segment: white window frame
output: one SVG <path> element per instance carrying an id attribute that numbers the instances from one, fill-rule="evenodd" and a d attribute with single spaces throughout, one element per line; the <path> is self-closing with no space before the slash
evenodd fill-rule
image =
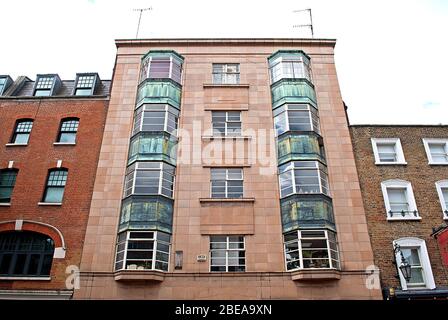
<path id="1" fill-rule="evenodd" d="M 413 237 L 405 237 L 393 241 L 393 248 L 397 244 L 403 249 L 407 248 L 412 249 L 418 249 L 419 256 L 421 265 L 423 270 L 423 275 L 425 283 L 425 287 L 410 287 L 409 290 L 414 289 L 432 289 L 436 288 L 433 275 L 425 240 Z M 408 290 L 408 286 L 406 281 L 403 275 L 399 269 L 399 267 L 401 264 L 401 255 L 398 250 L 395 255 L 400 282 L 403 290 Z"/>
<path id="2" fill-rule="evenodd" d="M 316 108 L 309 104 L 289 103 L 273 111 L 274 115 L 274 124 L 275 136 L 279 136 L 289 131 L 292 131 L 290 127 L 290 122 L 289 118 L 290 112 L 294 112 L 296 111 L 303 112 L 307 112 L 309 117 L 309 124 L 311 130 L 307 130 L 307 132 L 315 132 L 321 135 L 320 128 L 320 121 L 318 111 Z M 279 119 L 282 115 L 285 119 L 285 131 L 279 134 L 277 129 L 275 125 L 281 121 L 277 119 Z"/>
<path id="3" fill-rule="evenodd" d="M 120 260 L 123 264 L 121 269 L 115 269 L 115 265 L 114 268 L 115 271 L 125 270 L 129 271 L 138 270 L 155 270 L 163 272 L 169 272 L 170 267 L 171 249 L 171 245 L 172 237 L 170 234 L 170 242 L 168 243 L 164 241 L 158 240 L 158 234 L 161 231 L 151 230 L 133 230 L 129 231 L 123 231 L 126 233 L 126 237 L 124 240 L 125 245 L 124 250 L 118 251 L 118 246 L 120 243 L 116 243 L 115 264 L 117 263 L 117 255 L 122 252 L 124 253 L 123 260 Z M 153 241 L 153 249 L 152 247 L 153 254 L 151 259 L 152 263 L 151 264 L 151 268 L 147 269 L 126 269 L 127 258 L 129 250 L 134 251 L 144 251 L 150 249 L 128 249 L 128 244 L 130 240 L 133 241 Z M 156 269 L 155 267 L 157 261 L 162 261 L 156 259 L 157 249 L 158 242 L 168 245 L 168 259 L 167 263 L 168 269 L 166 270 Z M 133 233 L 145 233 L 152 232 L 154 237 L 150 238 L 130 238 L 131 231 Z M 161 233 L 169 234 L 165 232 L 161 232 Z M 137 259 L 129 259 L 132 260 L 139 260 Z"/>
<path id="4" fill-rule="evenodd" d="M 381 182 L 381 187 L 383 195 L 386 210 L 387 220 L 391 221 L 396 220 L 419 220 L 423 219 L 419 215 L 411 183 L 407 181 L 403 180 L 389 180 Z M 400 214 L 391 217 L 389 211 L 391 211 L 391 207 L 390 205 L 389 198 L 387 190 L 395 188 L 406 188 L 406 193 L 407 199 L 409 206 L 409 216 L 404 217 Z M 417 216 L 414 216 L 414 212 L 413 214 L 412 211 L 417 211 Z"/>
<path id="5" fill-rule="evenodd" d="M 234 111 L 212 111 L 212 132 L 213 136 L 220 137 L 222 136 L 218 135 L 215 135 L 214 124 L 216 124 L 216 122 L 213 122 L 213 112 L 223 112 L 225 113 L 224 132 L 224 136 L 227 137 L 238 137 L 242 136 L 242 115 L 241 111 L 236 110 Z M 235 134 L 230 135 L 228 132 L 228 124 L 231 123 L 240 123 L 240 131 L 239 133 L 235 135 Z M 229 120 L 229 112 L 239 112 L 239 121 Z"/>
<path id="6" fill-rule="evenodd" d="M 443 218 L 446 220 L 448 220 L 448 205 L 446 204 L 448 201 L 448 199 L 444 199 L 443 193 L 442 192 L 442 188 L 445 189 L 445 188 L 448 189 L 448 180 L 443 180 L 435 182 L 437 191 L 439 197 L 442 209 Z"/>
<path id="7" fill-rule="evenodd" d="M 283 237 L 283 253 L 285 266 L 285 270 L 288 272 L 299 270 L 327 270 L 334 269 L 339 270 L 341 262 L 339 251 L 339 245 L 336 232 L 333 232 L 335 236 L 336 240 L 336 247 L 337 263 L 339 264 L 339 268 L 333 265 L 334 264 L 331 253 L 334 250 L 330 248 L 329 230 L 321 229 L 305 229 L 301 230 L 292 231 L 297 233 L 298 238 L 287 242 L 284 241 L 284 234 Z M 320 232 L 324 232 L 328 255 L 328 257 L 330 268 L 305 268 L 304 265 L 303 251 L 302 244 L 302 240 L 316 239 L 320 240 L 324 239 L 322 237 L 306 238 L 302 238 L 302 231 Z M 299 263 L 299 267 L 294 269 L 288 269 L 288 261 L 286 257 L 286 244 L 294 242 L 294 241 L 298 241 Z"/>
<path id="8" fill-rule="evenodd" d="M 217 169 L 224 169 L 226 170 L 225 185 L 225 198 L 223 199 L 240 199 L 244 198 L 244 169 L 242 168 L 237 167 L 233 168 L 214 168 Z M 230 198 L 228 195 L 228 181 L 242 181 L 242 186 L 243 188 L 242 193 L 242 197 L 238 198 Z M 233 179 L 229 178 L 229 169 L 240 169 L 241 171 L 241 179 Z M 212 173 L 210 170 L 210 198 L 217 199 L 221 199 L 219 198 L 214 198 L 213 196 L 212 187 L 212 183 L 214 180 L 212 180 Z M 220 180 L 216 180 L 217 181 L 222 181 Z"/>
<path id="9" fill-rule="evenodd" d="M 431 151 L 429 145 L 429 144 L 434 143 L 441 144 L 445 144 L 445 151 L 448 155 L 448 140 L 447 138 L 443 139 L 423 138 L 423 142 L 427 156 L 429 165 L 448 165 L 448 161 L 446 162 L 435 162 L 432 158 Z"/>
<path id="10" fill-rule="evenodd" d="M 376 165 L 406 165 L 407 163 L 405 160 L 404 154 L 401 143 L 400 138 L 371 138 L 372 147 L 374 155 Z M 393 162 L 387 161 L 381 161 L 379 155 L 378 148 L 377 144 L 395 144 L 395 148 L 397 157 L 397 161 Z"/>
<path id="11" fill-rule="evenodd" d="M 246 237 L 243 235 L 220 235 L 216 234 L 214 235 L 210 235 L 209 240 L 209 244 L 211 244 L 212 243 L 211 238 L 213 236 L 225 236 L 226 238 L 226 249 L 209 249 L 209 257 L 210 255 L 209 262 L 209 272 L 221 272 L 223 271 L 213 271 L 211 270 L 212 266 L 212 256 L 211 252 L 214 251 L 225 251 L 225 265 L 226 271 L 223 272 L 238 272 L 238 273 L 243 272 L 247 272 L 247 267 L 246 246 Z M 244 257 L 245 261 L 244 268 L 246 269 L 243 271 L 228 271 L 229 265 L 229 251 L 244 251 L 245 255 Z M 229 242 L 230 244 L 229 238 L 233 236 L 242 237 L 243 237 L 243 247 L 241 250 L 240 248 L 234 249 L 230 249 Z"/>

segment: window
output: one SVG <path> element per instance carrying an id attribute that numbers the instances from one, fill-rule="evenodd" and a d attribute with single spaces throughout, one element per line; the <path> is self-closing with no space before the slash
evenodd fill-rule
<path id="1" fill-rule="evenodd" d="M 16 125 L 14 133 L 12 138 L 11 143 L 16 144 L 27 144 L 29 140 L 29 138 L 33 125 L 33 120 L 29 119 L 21 119 L 16 122 Z"/>
<path id="2" fill-rule="evenodd" d="M 170 248 L 170 235 L 159 231 L 131 231 L 118 234 L 115 270 L 121 270 L 125 269 L 130 270 L 153 270 L 168 271 Z"/>
<path id="3" fill-rule="evenodd" d="M 175 168 L 168 164 L 161 162 L 136 162 L 127 168 L 127 171 L 125 179 L 124 197 L 131 195 L 164 195 L 171 198 L 173 197 L 174 179 L 174 174 Z"/>
<path id="4" fill-rule="evenodd" d="M 35 88 L 34 96 L 51 96 L 52 91 L 55 79 L 53 76 L 42 76 L 37 78 Z"/>
<path id="5" fill-rule="evenodd" d="M 63 119 L 61 122 L 60 130 L 59 131 L 58 142 L 63 143 L 75 143 L 76 139 L 76 136 L 79 124 L 79 119 L 77 118 L 72 118 L 70 119 Z"/>
<path id="6" fill-rule="evenodd" d="M 339 269 L 339 261 L 336 236 L 334 232 L 327 230 L 299 230 L 284 234 L 284 243 L 286 266 L 286 270 L 307 269 L 326 269 L 330 268 Z"/>
<path id="7" fill-rule="evenodd" d="M 8 76 L 0 76 L 0 96 L 3 95 L 13 82 L 11 78 Z"/>
<path id="8" fill-rule="evenodd" d="M 178 121 L 179 111 L 175 108 L 169 105 L 155 104 L 146 104 L 136 110 L 134 120 L 133 135 L 143 131 L 147 132 L 158 131 L 156 132 L 165 131 L 174 135 L 178 125 Z"/>
<path id="9" fill-rule="evenodd" d="M 421 219 L 419 216 L 416 205 L 412 188 L 411 183 L 401 180 L 389 180 L 381 183 L 381 186 L 386 209 L 387 213 L 387 220 L 404 220 Z"/>
<path id="10" fill-rule="evenodd" d="M 211 168 L 211 198 L 243 198 L 243 172 L 242 168 Z"/>
<path id="11" fill-rule="evenodd" d="M 396 252 L 397 273 L 398 272 L 401 284 L 403 290 L 414 289 L 434 289 L 435 285 L 430 262 L 426 245 L 424 240 L 416 238 L 401 238 L 393 242 L 393 245 L 398 244 L 404 257 L 411 266 L 411 277 L 409 281 L 405 280 L 399 268 L 402 260 L 400 252 Z"/>
<path id="12" fill-rule="evenodd" d="M 180 84 L 181 84 L 182 62 L 178 59 L 172 57 L 174 56 L 148 56 L 142 63 L 140 78 L 140 82 L 141 82 L 149 78 L 152 79 L 163 79 L 167 78 L 171 79 Z"/>
<path id="13" fill-rule="evenodd" d="M 448 165 L 448 139 L 423 139 L 424 144 L 429 163 L 430 164 L 437 164 Z"/>
<path id="14" fill-rule="evenodd" d="M 0 96 L 3 93 L 4 89 L 6 86 L 6 84 L 7 78 L 1 77 L 0 78 Z"/>
<path id="15" fill-rule="evenodd" d="M 442 208 L 443 213 L 443 217 L 448 220 L 448 180 L 443 180 L 441 181 L 436 182 L 436 188 L 438 193 Z"/>
<path id="16" fill-rule="evenodd" d="M 281 79 L 306 79 L 311 81 L 311 70 L 308 62 L 302 55 L 296 54 L 291 54 L 291 55 L 280 57 L 275 60 L 270 64 L 270 68 L 271 82 L 274 83 Z"/>
<path id="17" fill-rule="evenodd" d="M 304 104 L 288 104 L 274 110 L 274 124 L 277 136 L 278 136 L 285 132 L 290 131 L 313 131 L 320 134 L 320 130 L 319 119 L 317 109 L 310 105 Z"/>
<path id="18" fill-rule="evenodd" d="M 54 243 L 52 239 L 45 235 L 29 231 L 11 232 L 0 232 L 0 276 L 11 277 L 48 277 L 50 273 L 54 251 Z"/>
<path id="19" fill-rule="evenodd" d="M 0 170 L 0 203 L 10 203 L 11 201 L 11 195 L 13 191 L 15 183 L 18 170 L 14 169 L 2 169 L 4 170 Z"/>
<path id="20" fill-rule="evenodd" d="M 213 136 L 241 136 L 241 111 L 229 111 L 225 112 L 217 111 L 212 111 L 212 118 Z"/>
<path id="21" fill-rule="evenodd" d="M 74 95 L 80 96 L 84 96 L 93 95 L 94 93 L 97 76 L 95 75 L 77 75 L 77 78 L 75 88 Z"/>
<path id="22" fill-rule="evenodd" d="M 325 194 L 329 196 L 328 176 L 327 174 L 326 167 L 319 162 L 315 161 L 293 161 L 285 164 L 279 167 L 279 178 L 281 198 L 285 197 L 292 194 Z"/>
<path id="23" fill-rule="evenodd" d="M 44 195 L 43 202 L 50 203 L 61 203 L 62 201 L 65 187 L 68 173 L 68 169 L 51 169 L 49 173 L 45 190 Z"/>
<path id="24" fill-rule="evenodd" d="M 239 84 L 240 82 L 240 75 L 239 64 L 213 64 L 212 69 L 213 67 L 213 83 L 216 84 Z"/>
<path id="25" fill-rule="evenodd" d="M 245 272 L 245 241 L 244 236 L 210 236 L 210 272 Z"/>
<path id="26" fill-rule="evenodd" d="M 406 164 L 400 140 L 399 138 L 372 138 L 372 145 L 376 164 Z"/>

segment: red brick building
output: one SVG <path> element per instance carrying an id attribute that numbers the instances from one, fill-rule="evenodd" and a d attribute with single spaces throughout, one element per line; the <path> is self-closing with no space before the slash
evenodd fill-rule
<path id="1" fill-rule="evenodd" d="M 70 298 L 73 292 L 73 280 L 67 287 L 66 280 L 79 267 L 102 137 L 109 99 L 110 81 L 102 81 L 96 73 L 77 74 L 75 80 L 62 81 L 57 74 L 38 75 L 36 81 L 20 76 L 15 82 L 8 76 L 0 76 L 0 298 L 31 298 L 35 297 Z"/>
<path id="2" fill-rule="evenodd" d="M 380 268 L 381 285 L 386 298 L 431 298 L 448 296 L 448 258 L 447 241 L 448 231 L 446 225 L 448 218 L 448 126 L 428 126 L 418 125 L 412 126 L 390 125 L 352 125 L 350 129 L 361 189 L 374 256 L 375 265 Z M 405 278 L 410 268 L 410 277 Z"/>

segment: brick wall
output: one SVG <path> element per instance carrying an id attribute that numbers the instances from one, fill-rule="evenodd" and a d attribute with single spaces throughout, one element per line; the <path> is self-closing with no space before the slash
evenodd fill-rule
<path id="1" fill-rule="evenodd" d="M 30 220 L 48 224 L 60 230 L 64 238 L 67 249 L 65 259 L 53 259 L 51 274 L 51 281 L 0 281 L 0 289 L 65 289 L 66 268 L 69 264 L 79 266 L 95 176 L 107 109 L 108 99 L 95 99 L 28 99 L 0 100 L 0 169 L 7 168 L 9 161 L 14 161 L 13 168 L 19 169 L 11 200 L 11 207 L 0 207 L 0 222 L 12 220 Z M 48 170 L 56 167 L 58 160 L 62 160 L 62 167 L 69 169 L 62 206 L 39 206 L 37 202 L 42 201 Z M 80 121 L 75 146 L 52 145 L 56 141 L 61 119 L 66 117 L 78 117 Z M 32 118 L 34 122 L 29 141 L 27 146 L 5 146 L 10 141 L 16 121 L 21 118 Z M 40 228 L 41 232 L 45 232 L 45 228 Z"/>
<path id="2" fill-rule="evenodd" d="M 392 241 L 404 237 L 415 237 L 425 240 L 431 264 L 436 286 L 448 286 L 448 269 L 443 266 L 436 239 L 430 236 L 433 228 L 444 224 L 442 210 L 435 183 L 440 180 L 448 179 L 448 166 L 429 165 L 422 138 L 448 138 L 448 126 L 351 126 L 350 129 L 366 215 L 373 249 L 375 264 L 380 268 L 382 286 L 393 287 L 400 287 L 399 279 L 394 278 L 397 274 L 396 267 L 392 263 L 394 255 Z M 418 212 L 422 219 L 418 221 L 386 221 L 386 210 L 381 189 L 381 182 L 390 179 L 399 179 L 409 181 L 412 185 Z M 407 165 L 376 165 L 372 148 L 371 138 L 400 138 L 401 143 Z"/>

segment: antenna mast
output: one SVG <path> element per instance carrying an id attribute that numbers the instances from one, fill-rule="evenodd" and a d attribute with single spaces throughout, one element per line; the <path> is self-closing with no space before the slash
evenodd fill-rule
<path id="1" fill-rule="evenodd" d="M 293 25 L 293 28 L 297 28 L 306 27 L 310 28 L 312 38 L 314 38 L 314 29 L 313 27 L 312 12 L 310 7 L 309 9 L 297 10 L 292 11 L 295 13 L 305 12 L 305 11 L 309 12 L 309 22 L 310 20 L 309 24 L 307 24 Z"/>
<path id="2" fill-rule="evenodd" d="M 133 9 L 133 11 L 140 11 L 138 23 L 137 27 L 136 38 L 138 38 L 138 36 L 140 25 L 142 15 L 143 11 L 148 11 L 152 10 L 152 7 L 148 7 L 150 8 L 143 8 L 137 9 Z"/>

